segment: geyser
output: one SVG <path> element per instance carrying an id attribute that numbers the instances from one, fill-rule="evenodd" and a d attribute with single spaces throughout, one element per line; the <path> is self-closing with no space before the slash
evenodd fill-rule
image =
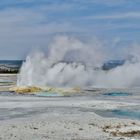
<path id="1" fill-rule="evenodd" d="M 22 65 L 20 73 L 18 77 L 17 85 L 20 86 L 55 86 L 60 87 L 67 86 L 71 87 L 92 85 L 93 81 L 95 80 L 92 75 L 97 71 L 92 70 L 95 67 L 90 67 L 95 65 L 97 66 L 102 63 L 103 57 L 102 52 L 101 54 L 102 49 L 101 48 L 102 46 L 100 42 L 96 41 L 95 40 L 94 45 L 91 43 L 87 43 L 87 44 L 73 38 L 70 38 L 63 36 L 54 39 L 53 43 L 48 46 L 48 52 L 46 55 L 41 52 L 37 52 L 30 54 L 32 55 L 27 56 L 25 63 Z"/>
<path id="2" fill-rule="evenodd" d="M 102 70 L 101 67 L 106 59 L 108 55 L 106 55 L 104 46 L 97 40 L 92 41 L 88 42 L 82 42 L 77 39 L 64 36 L 60 36 L 55 38 L 53 42 L 48 46 L 48 50 L 47 54 L 42 53 L 37 51 L 27 56 L 26 60 L 23 64 L 21 68 L 20 73 L 18 77 L 17 84 L 19 86 L 44 86 L 67 87 L 85 86 L 108 87 L 131 87 L 140 86 L 140 74 L 139 70 L 140 68 L 140 64 L 139 59 L 134 63 L 127 61 L 122 65 L 107 71 Z"/>

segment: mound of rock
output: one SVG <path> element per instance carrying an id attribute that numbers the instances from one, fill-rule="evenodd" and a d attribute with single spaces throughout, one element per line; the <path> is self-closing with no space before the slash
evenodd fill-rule
<path id="1" fill-rule="evenodd" d="M 43 90 L 39 87 L 29 86 L 27 87 L 13 87 L 8 90 L 13 91 L 20 94 L 28 93 L 39 92 Z"/>
<path id="2" fill-rule="evenodd" d="M 60 93 L 64 94 L 68 95 L 66 94 L 79 93 L 80 92 L 80 88 L 62 88 L 48 87 L 43 87 L 29 86 L 19 86 L 21 87 L 16 86 L 14 87 L 12 87 L 8 90 L 14 92 L 15 92 L 19 94 L 30 94 L 35 93 L 33 94 L 40 92 L 45 92 L 56 93 Z"/>

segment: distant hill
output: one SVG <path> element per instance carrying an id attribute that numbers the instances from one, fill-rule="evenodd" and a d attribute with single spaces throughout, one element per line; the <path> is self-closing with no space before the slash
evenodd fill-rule
<path id="1" fill-rule="evenodd" d="M 103 70 L 109 70 L 115 68 L 124 64 L 125 62 L 125 60 L 111 60 L 109 61 L 104 63 L 102 67 Z"/>
<path id="2" fill-rule="evenodd" d="M 23 62 L 23 60 L 0 60 L 0 73 L 18 73 Z"/>
<path id="3" fill-rule="evenodd" d="M 17 73 L 19 72 L 22 65 L 22 63 L 26 60 L 0 60 L 0 73 Z M 104 70 L 110 70 L 119 66 L 121 66 L 127 61 L 125 60 L 110 60 L 106 62 L 99 68 L 94 68 L 97 70 L 101 69 Z M 132 63 L 134 63 L 133 61 L 127 60 L 128 61 Z M 79 62 L 79 63 L 85 65 L 81 62 Z M 69 63 L 73 63 L 71 62 L 66 62 Z"/>

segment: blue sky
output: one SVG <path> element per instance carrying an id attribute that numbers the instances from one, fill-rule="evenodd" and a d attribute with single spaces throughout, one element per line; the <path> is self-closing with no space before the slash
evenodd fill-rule
<path id="1" fill-rule="evenodd" d="M 129 44 L 135 42 L 139 42 L 140 30 L 140 0 L 1 0 L 0 3 L 0 55 L 0 59 L 22 59 L 32 50 L 37 47 L 46 50 L 48 42 L 56 35 L 67 35 L 82 38 L 98 37 L 101 40 L 105 40 L 111 46 L 113 41 L 119 42 L 119 47 L 124 44 Z"/>

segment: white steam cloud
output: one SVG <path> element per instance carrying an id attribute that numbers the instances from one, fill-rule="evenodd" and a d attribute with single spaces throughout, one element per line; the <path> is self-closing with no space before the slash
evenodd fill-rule
<path id="1" fill-rule="evenodd" d="M 31 55 L 27 56 L 26 60 L 23 64 L 20 73 L 18 77 L 17 86 L 54 86 L 58 87 L 67 86 L 71 87 L 76 86 L 81 86 L 116 87 L 123 87 L 140 86 L 140 71 L 139 73 L 140 64 L 139 59 L 137 62 L 133 63 L 126 61 L 124 65 L 115 68 L 111 70 L 107 71 L 102 70 L 101 67 L 106 58 L 106 57 L 103 45 L 97 40 L 92 41 L 88 42 L 82 42 L 77 39 L 64 36 L 60 36 L 55 38 L 53 42 L 48 47 L 48 53 L 46 54 L 39 52 L 32 53 Z"/>

